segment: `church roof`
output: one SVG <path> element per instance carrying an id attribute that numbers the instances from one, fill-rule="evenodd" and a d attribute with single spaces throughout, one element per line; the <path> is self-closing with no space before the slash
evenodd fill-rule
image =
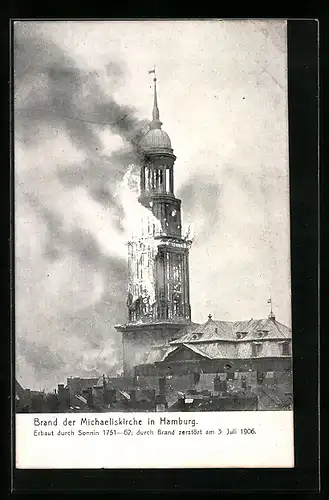
<path id="1" fill-rule="evenodd" d="M 207 322 L 203 324 L 190 323 L 177 333 L 178 338 L 165 345 L 152 347 L 146 354 L 142 364 L 151 364 L 164 361 L 168 355 L 182 347 L 189 349 L 202 356 L 209 359 L 228 358 L 241 357 L 237 349 L 238 343 L 243 342 L 265 340 L 273 340 L 282 341 L 291 339 L 291 328 L 290 328 L 275 320 L 274 317 L 263 319 L 253 319 L 242 321 L 220 321 L 209 318 Z M 226 350 L 225 345 L 229 347 Z"/>
<path id="2" fill-rule="evenodd" d="M 178 339 L 171 342 L 171 344 L 195 343 L 215 341 L 232 341 L 236 342 L 256 340 L 287 339 L 291 339 L 291 329 L 288 327 L 271 318 L 262 319 L 239 321 L 234 322 L 230 321 L 217 321 L 210 318 L 207 322 L 199 326 L 192 331 L 186 333 L 182 332 L 182 334 Z"/>

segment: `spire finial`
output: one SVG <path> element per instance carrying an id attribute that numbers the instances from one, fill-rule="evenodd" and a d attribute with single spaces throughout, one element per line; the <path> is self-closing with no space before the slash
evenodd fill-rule
<path id="1" fill-rule="evenodd" d="M 273 312 L 272 305 L 272 298 L 270 297 L 267 302 L 269 305 L 270 303 L 270 313 L 268 317 L 270 319 L 275 320 L 275 316 Z"/>
<path id="2" fill-rule="evenodd" d="M 157 80 L 156 76 L 155 67 L 151 70 L 149 70 L 149 74 L 153 73 L 154 75 L 153 81 L 154 83 L 154 99 L 152 117 L 152 121 L 150 125 L 153 129 L 157 128 L 160 129 L 162 124 L 162 122 L 160 121 L 158 104 L 157 99 L 157 91 L 156 84 Z"/>

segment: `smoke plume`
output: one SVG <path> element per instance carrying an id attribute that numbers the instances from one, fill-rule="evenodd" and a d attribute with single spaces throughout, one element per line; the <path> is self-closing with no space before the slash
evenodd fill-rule
<path id="1" fill-rule="evenodd" d="M 114 329 L 114 324 L 125 320 L 126 254 L 124 229 L 122 223 L 125 214 L 118 188 L 129 163 L 138 162 L 138 141 L 140 134 L 144 133 L 147 122 L 139 118 L 132 107 L 119 104 L 115 99 L 112 91 L 124 77 L 124 68 L 113 58 L 105 67 L 104 75 L 79 67 L 74 59 L 39 32 L 33 23 L 16 23 L 14 37 L 15 198 L 16 232 L 16 330 L 17 376 L 26 387 L 50 389 L 67 377 L 116 372 L 121 364 L 120 340 Z"/>

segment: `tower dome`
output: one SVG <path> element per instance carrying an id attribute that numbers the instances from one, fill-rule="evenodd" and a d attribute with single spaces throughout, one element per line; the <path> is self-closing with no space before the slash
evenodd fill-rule
<path id="1" fill-rule="evenodd" d="M 160 128 L 151 128 L 142 139 L 140 143 L 140 147 L 145 151 L 149 151 L 161 149 L 166 149 L 172 152 L 171 141 L 167 133 Z"/>
<path id="2" fill-rule="evenodd" d="M 150 124 L 150 128 L 148 132 L 144 135 L 140 142 L 140 148 L 145 152 L 166 152 L 172 154 L 173 150 L 172 149 L 171 141 L 169 136 L 166 132 L 161 129 L 162 123 L 160 120 L 158 104 L 157 100 L 156 77 L 153 79 L 154 83 L 154 100 L 152 116 L 152 120 Z"/>

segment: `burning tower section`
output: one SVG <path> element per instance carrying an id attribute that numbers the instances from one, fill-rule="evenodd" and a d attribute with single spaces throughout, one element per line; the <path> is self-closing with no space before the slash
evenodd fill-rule
<path id="1" fill-rule="evenodd" d="M 176 198 L 174 192 L 174 164 L 176 160 L 168 134 L 162 130 L 157 99 L 156 77 L 154 81 L 154 101 L 152 119 L 149 130 L 141 140 L 139 145 L 140 153 L 138 201 L 140 217 L 136 224 L 128 246 L 128 265 L 127 318 L 126 324 L 114 327 L 122 334 L 124 375 L 129 376 L 134 374 L 134 366 L 143 363 L 150 349 L 155 346 L 168 346 L 168 342 L 175 338 L 175 334 L 191 322 L 191 314 L 189 284 L 189 252 L 191 241 L 188 236 L 182 236 L 181 200 Z"/>

